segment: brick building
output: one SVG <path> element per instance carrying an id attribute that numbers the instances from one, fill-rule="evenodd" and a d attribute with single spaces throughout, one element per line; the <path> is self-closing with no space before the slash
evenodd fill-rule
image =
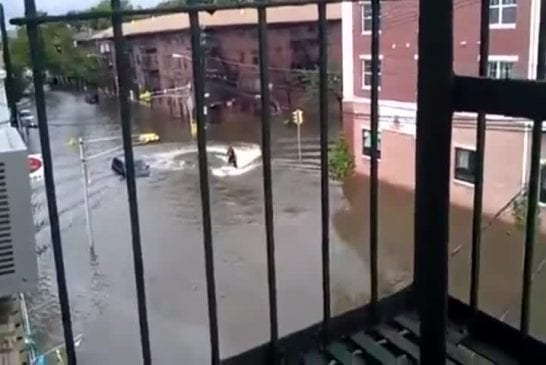
<path id="1" fill-rule="evenodd" d="M 381 2 L 380 41 L 380 88 L 379 93 L 380 147 L 379 175 L 381 180 L 413 189 L 415 168 L 415 131 L 418 47 L 417 40 L 418 18 L 418 0 L 401 0 Z M 362 1 L 358 3 L 344 3 L 342 7 L 344 128 L 353 150 L 357 171 L 363 174 L 369 174 L 369 152 L 371 143 L 369 129 L 369 108 L 371 64 L 370 58 L 371 36 L 371 1 Z M 536 74 L 538 31 L 540 7 L 540 0 L 490 0 L 490 41 L 489 78 L 534 78 Z M 529 170 L 530 122 L 497 116 L 487 115 L 487 124 L 484 178 L 484 211 L 494 214 L 526 185 Z M 475 159 L 476 114 L 455 114 L 453 122 L 452 147 L 452 176 L 451 197 L 453 202 L 465 206 L 472 206 Z M 479 49 L 480 0 L 456 0 L 454 6 L 454 67 L 457 74 L 478 75 Z"/>
<path id="2" fill-rule="evenodd" d="M 192 81 L 191 52 L 189 18 L 185 13 L 150 18 L 124 23 L 123 30 L 127 38 L 135 92 L 136 95 L 143 90 L 154 91 L 165 91 L 165 95 L 153 98 L 153 106 L 169 110 L 173 116 L 182 115 L 184 94 L 190 95 L 184 90 Z M 202 43 L 205 54 L 206 76 L 208 87 L 213 90 L 213 97 L 221 98 L 223 94 L 253 98 L 259 90 L 257 24 L 257 12 L 252 10 L 224 10 L 209 14 L 199 14 L 203 33 Z M 274 97 L 290 84 L 294 74 L 293 69 L 313 69 L 318 63 L 318 15 L 316 6 L 275 7 L 267 10 L 270 74 Z M 329 63 L 333 67 L 341 68 L 341 5 L 332 3 L 327 9 L 329 48 Z M 112 29 L 97 33 L 93 38 L 106 64 L 114 71 L 112 36 Z"/>

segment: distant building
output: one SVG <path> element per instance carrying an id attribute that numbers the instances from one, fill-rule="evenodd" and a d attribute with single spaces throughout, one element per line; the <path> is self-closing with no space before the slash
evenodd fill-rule
<path id="1" fill-rule="evenodd" d="M 379 77 L 380 152 L 379 173 L 381 179 L 390 183 L 413 189 L 415 180 L 415 130 L 417 83 L 418 39 L 418 0 L 381 2 L 380 64 Z M 344 129 L 353 150 L 357 171 L 362 174 L 369 174 L 370 136 L 369 116 L 371 77 L 371 1 L 343 2 L 342 9 L 343 47 Z M 536 74 L 540 0 L 499 0 L 490 2 L 490 39 L 489 78 L 534 78 Z M 484 181 L 484 211 L 494 214 L 526 185 L 529 173 L 530 121 L 488 115 Z M 476 160 L 475 146 L 476 114 L 455 114 L 453 122 L 451 172 L 452 176 L 451 197 L 453 202 L 466 206 L 472 205 Z M 480 0 L 454 0 L 454 69 L 459 74 L 478 75 L 479 49 Z M 546 204 L 546 185 L 541 191 L 541 200 Z"/>
<path id="2" fill-rule="evenodd" d="M 154 98 L 153 106 L 169 110 L 172 115 L 179 116 L 183 110 L 183 97 L 173 97 L 173 90 L 179 90 L 192 82 L 192 63 L 189 24 L 189 18 L 185 13 L 150 18 L 124 23 L 123 30 L 128 40 L 134 94 L 138 95 L 142 90 L 153 91 L 165 91 L 165 96 Z M 203 31 L 202 48 L 205 55 L 207 83 L 217 96 L 224 94 L 253 98 L 259 91 L 257 24 L 257 11 L 247 10 L 220 10 L 211 15 L 207 13 L 200 14 L 200 23 Z M 272 8 L 267 10 L 270 77 L 275 96 L 282 98 L 298 77 L 292 69 L 314 69 L 318 64 L 318 18 L 316 5 Z M 339 4 L 332 4 L 327 7 L 329 62 L 332 69 L 341 70 L 341 8 Z M 114 71 L 115 65 L 112 30 L 108 29 L 95 35 L 92 39 L 95 43 L 106 68 Z"/>

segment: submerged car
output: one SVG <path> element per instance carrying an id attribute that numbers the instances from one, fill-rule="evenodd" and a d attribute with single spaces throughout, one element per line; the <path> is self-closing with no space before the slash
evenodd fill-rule
<path id="1" fill-rule="evenodd" d="M 126 177 L 127 169 L 124 156 L 117 156 L 112 159 L 111 168 L 114 172 L 121 176 Z M 143 160 L 139 158 L 135 158 L 134 163 L 135 177 L 146 177 L 150 175 L 150 166 Z"/>

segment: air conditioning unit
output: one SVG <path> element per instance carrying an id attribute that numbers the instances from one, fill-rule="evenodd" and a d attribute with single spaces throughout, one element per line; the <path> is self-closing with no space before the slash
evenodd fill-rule
<path id="1" fill-rule="evenodd" d="M 37 258 L 35 240 L 35 231 L 32 213 L 29 168 L 26 145 L 25 145 L 16 129 L 9 127 L 0 128 L 0 297 L 31 290 L 36 286 L 38 278 L 37 269 Z"/>

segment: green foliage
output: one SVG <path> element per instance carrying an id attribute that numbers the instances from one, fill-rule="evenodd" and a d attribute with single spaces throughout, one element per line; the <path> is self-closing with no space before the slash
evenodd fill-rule
<path id="1" fill-rule="evenodd" d="M 352 174 L 354 170 L 354 160 L 348 145 L 343 136 L 340 136 L 336 142 L 331 148 L 328 155 L 330 176 L 337 181 L 341 181 Z"/>
<path id="2" fill-rule="evenodd" d="M 156 7 L 157 8 L 161 9 L 163 8 L 167 8 L 175 6 L 181 6 L 186 5 L 187 1 L 185 0 L 166 0 L 159 2 Z"/>
<path id="3" fill-rule="evenodd" d="M 512 217 L 514 218 L 515 224 L 518 229 L 524 229 L 526 224 L 528 208 L 527 189 L 521 191 L 521 194 L 512 202 Z M 537 214 L 535 218 L 537 221 L 537 228 L 540 224 L 540 209 L 537 209 Z"/>
<path id="4" fill-rule="evenodd" d="M 40 35 L 42 50 L 42 61 L 44 69 L 54 75 L 63 75 L 67 77 L 72 77 L 85 79 L 90 82 L 95 82 L 97 78 L 98 68 L 98 61 L 95 57 L 91 56 L 85 48 L 76 47 L 74 40 L 76 29 L 67 24 L 55 23 L 49 23 L 40 26 Z M 12 61 L 12 65 L 17 87 L 16 93 L 20 93 L 23 86 L 23 73 L 25 69 L 31 67 L 30 52 L 28 40 L 26 32 L 24 28 L 18 28 L 14 38 L 10 40 L 10 52 Z"/>
<path id="5" fill-rule="evenodd" d="M 305 72 L 302 72 L 301 76 L 299 76 L 299 81 L 304 87 L 308 91 L 313 94 L 318 94 L 319 92 L 320 81 L 319 76 L 319 71 L 320 70 L 316 69 Z M 340 71 L 333 69 L 327 73 L 327 79 L 328 91 L 336 96 L 336 97 L 341 99 L 342 95 L 342 76 Z"/>

